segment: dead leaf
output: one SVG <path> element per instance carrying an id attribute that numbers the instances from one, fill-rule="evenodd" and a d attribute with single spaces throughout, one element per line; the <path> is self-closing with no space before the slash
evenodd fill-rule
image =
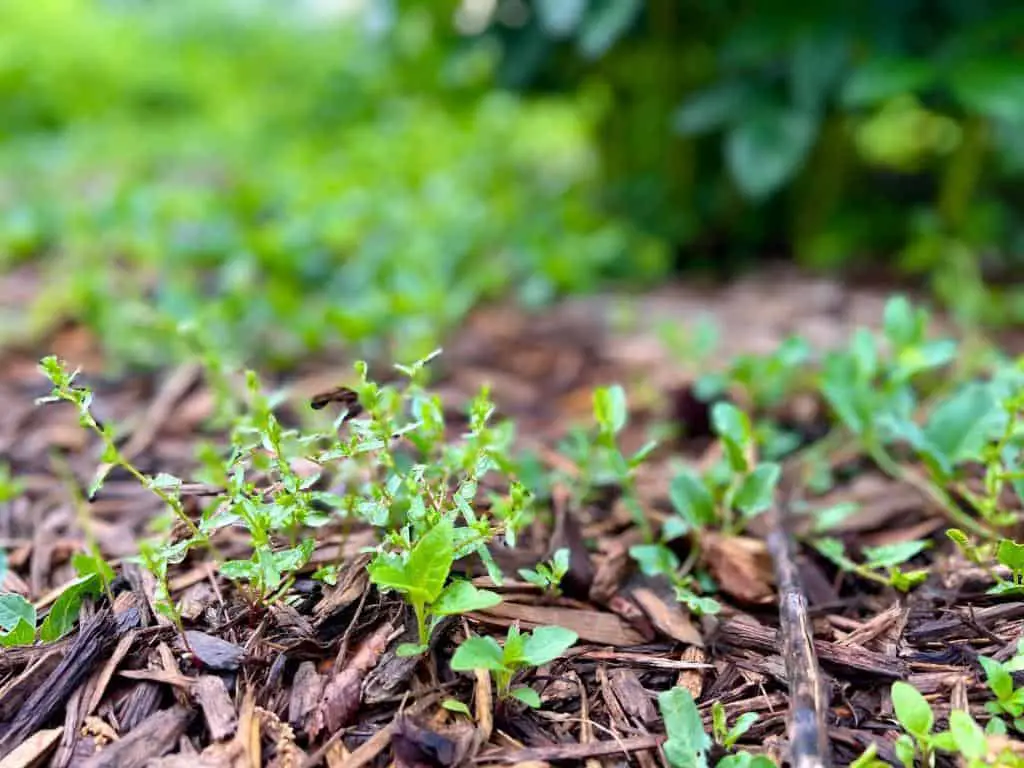
<path id="1" fill-rule="evenodd" d="M 749 604 L 768 604 L 774 599 L 772 561 L 764 542 L 747 537 L 737 536 L 724 536 L 708 531 L 702 533 L 700 539 L 701 555 L 711 574 L 723 592 L 739 601 Z"/>
<path id="2" fill-rule="evenodd" d="M 184 634 L 189 649 L 201 665 L 212 670 L 223 671 L 234 671 L 238 669 L 244 656 L 244 651 L 240 646 L 209 634 L 193 630 L 187 630 Z"/>

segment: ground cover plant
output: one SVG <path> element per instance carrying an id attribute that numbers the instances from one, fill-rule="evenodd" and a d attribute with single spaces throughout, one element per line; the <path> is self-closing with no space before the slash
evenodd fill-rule
<path id="1" fill-rule="evenodd" d="M 493 390 L 436 373 L 447 351 L 380 371 L 360 362 L 324 387 L 237 370 L 209 348 L 120 416 L 103 403 L 120 391 L 51 355 L 9 386 L 39 394 L 17 420 L 45 439 L 9 445 L 5 508 L 9 527 L 0 615 L 8 711 L 0 747 L 41 755 L 56 748 L 63 702 L 85 697 L 126 737 L 112 743 L 77 728 L 76 742 L 105 759 L 131 760 L 141 734 L 149 747 L 173 756 L 184 738 L 207 759 L 243 759 L 248 737 L 261 743 L 262 761 L 342 759 L 454 766 L 464 761 L 665 760 L 672 766 L 784 764 L 798 748 L 789 720 L 817 719 L 786 682 L 800 672 L 774 639 L 789 619 L 775 607 L 788 599 L 772 537 L 782 533 L 799 556 L 818 662 L 828 687 L 822 729 L 837 764 L 1019 765 L 1019 604 L 1020 363 L 990 350 L 966 360 L 959 341 L 934 335 L 927 311 L 898 295 L 889 299 L 875 329 L 859 328 L 838 348 L 750 355 L 688 385 L 689 416 L 635 405 L 638 370 L 620 369 L 621 385 L 580 378 L 568 390 L 587 404 L 554 430 L 529 417 L 536 404 L 502 409 Z M 67 544 L 49 545 L 30 534 L 47 501 L 40 475 L 55 481 L 67 506 L 50 513 Z M 506 355 L 525 352 L 493 349 L 489 370 L 497 387 Z M 57 652 L 65 667 L 35 672 L 47 652 Z M 784 409 L 803 396 L 812 404 L 797 416 Z M 173 688 L 189 695 L 168 709 Z M 779 374 L 749 376 L 751 367 Z"/>

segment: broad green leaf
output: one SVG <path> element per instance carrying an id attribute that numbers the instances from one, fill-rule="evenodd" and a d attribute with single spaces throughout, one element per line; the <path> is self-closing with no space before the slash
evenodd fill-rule
<path id="1" fill-rule="evenodd" d="M 775 490 L 781 475 L 781 467 L 774 463 L 761 463 L 752 472 L 745 476 L 733 498 L 734 505 L 743 513 L 744 517 L 750 518 L 770 508 L 773 504 Z"/>
<path id="2" fill-rule="evenodd" d="M 894 378 L 898 380 L 905 381 L 923 371 L 938 368 L 951 362 L 955 359 L 958 349 L 957 343 L 952 340 L 934 340 L 918 346 L 913 346 L 901 350 L 897 358 L 898 374 Z"/>
<path id="3" fill-rule="evenodd" d="M 707 759 L 707 751 L 712 741 L 704 731 L 702 719 L 691 694 L 687 689 L 678 686 L 659 694 L 658 702 L 668 738 L 663 747 L 665 754 L 673 768 L 706 768 L 708 764 Z"/>
<path id="4" fill-rule="evenodd" d="M 587 0 L 537 0 L 534 6 L 539 21 L 544 31 L 554 38 L 564 38 L 575 32 L 582 18 L 587 7 Z"/>
<path id="5" fill-rule="evenodd" d="M 443 708 L 449 711 L 459 713 L 472 718 L 471 712 L 468 706 L 464 703 L 456 699 L 449 698 L 444 700 L 442 703 Z"/>
<path id="6" fill-rule="evenodd" d="M 693 94 L 678 108 L 673 116 L 672 125 L 676 132 L 685 135 L 697 135 L 722 128 L 743 114 L 752 101 L 756 98 L 756 91 L 748 82 L 740 80 L 723 82 Z"/>
<path id="7" fill-rule="evenodd" d="M 989 387 L 979 382 L 973 382 L 936 407 L 931 416 L 924 431 L 927 442 L 952 465 L 967 460 L 978 459 L 985 444 L 1002 429 L 1005 423 L 1006 415 Z"/>
<path id="8" fill-rule="evenodd" d="M 443 589 L 454 559 L 453 528 L 449 521 L 445 520 L 438 523 L 413 546 L 405 565 L 405 572 L 414 582 L 410 592 L 414 595 L 420 595 L 427 604 L 435 602 Z"/>
<path id="9" fill-rule="evenodd" d="M 749 417 L 737 407 L 727 402 L 718 402 L 713 407 L 711 413 L 712 424 L 715 432 L 722 440 L 731 466 L 734 471 L 741 472 L 747 471 L 748 465 L 745 450 L 750 446 L 752 438 L 752 429 Z"/>
<path id="10" fill-rule="evenodd" d="M 965 60 L 958 63 L 950 72 L 950 87 L 956 99 L 969 110 L 982 115 L 1016 125 L 1024 124 L 1024 65 L 1012 57 Z"/>
<path id="11" fill-rule="evenodd" d="M 891 687 L 891 697 L 894 710 L 899 721 L 908 732 L 919 738 L 927 737 L 931 732 L 934 722 L 933 712 L 925 697 L 912 686 L 902 681 L 897 681 Z"/>
<path id="12" fill-rule="evenodd" d="M 108 583 L 114 579 L 115 575 L 113 568 L 98 554 L 91 554 L 80 552 L 73 555 L 71 560 L 76 572 L 80 577 L 95 574 L 99 576 L 103 582 Z"/>
<path id="13" fill-rule="evenodd" d="M 20 595 L 12 593 L 0 594 L 0 630 L 9 631 L 15 628 L 23 620 L 35 628 L 36 618 L 36 611 L 33 604 Z"/>
<path id="14" fill-rule="evenodd" d="M 877 57 L 869 60 L 855 70 L 847 80 L 842 89 L 841 100 L 846 107 L 862 107 L 876 105 L 893 97 L 918 91 L 930 84 L 937 73 L 928 61 L 906 58 L 889 58 Z"/>
<path id="15" fill-rule="evenodd" d="M 534 666 L 539 666 L 549 663 L 560 656 L 578 641 L 578 635 L 571 630 L 556 626 L 544 626 L 536 629 L 526 637 L 522 653 L 523 659 Z"/>
<path id="16" fill-rule="evenodd" d="M 810 33 L 802 35 L 793 47 L 789 63 L 792 102 L 800 108 L 812 111 L 820 109 L 842 73 L 849 51 L 849 43 L 844 35 L 833 30 L 816 29 Z"/>
<path id="17" fill-rule="evenodd" d="M 590 8 L 579 29 L 577 40 L 578 47 L 583 56 L 590 59 L 596 59 L 604 55 L 613 44 L 628 31 L 643 6 L 642 0 L 592 0 Z"/>
<path id="18" fill-rule="evenodd" d="M 0 633 L 0 646 L 7 647 L 27 646 L 33 644 L 35 640 L 35 628 L 34 623 L 30 623 L 24 619 L 20 619 L 13 629 L 4 633 Z"/>
<path id="19" fill-rule="evenodd" d="M 661 544 L 650 544 L 648 545 L 635 545 L 630 548 L 629 552 L 631 556 L 639 565 L 644 575 L 653 576 L 661 574 L 667 575 L 677 570 L 680 566 L 680 561 L 672 550 Z"/>
<path id="20" fill-rule="evenodd" d="M 931 542 L 916 540 L 872 547 L 866 546 L 862 550 L 866 561 L 870 566 L 878 568 L 887 568 L 901 565 L 930 547 Z"/>
<path id="21" fill-rule="evenodd" d="M 456 650 L 452 657 L 450 664 L 451 668 L 456 671 L 469 671 L 477 669 L 484 669 L 494 671 L 509 671 L 503 661 L 504 657 L 502 648 L 494 638 L 489 636 L 473 636 L 464 641 Z"/>
<path id="22" fill-rule="evenodd" d="M 595 419 L 601 428 L 614 434 L 620 432 L 627 422 L 628 416 L 628 410 L 626 397 L 624 389 L 618 384 L 610 387 L 597 389 L 594 393 L 594 409 Z"/>
<path id="23" fill-rule="evenodd" d="M 852 570 L 856 568 L 856 564 L 846 555 L 845 548 L 843 542 L 838 539 L 831 537 L 823 537 L 813 541 L 812 544 L 819 553 L 839 567 L 844 570 Z"/>
<path id="24" fill-rule="evenodd" d="M 898 349 L 918 343 L 920 339 L 920 327 L 917 314 L 908 299 L 901 294 L 890 298 L 885 305 L 883 325 L 885 335 L 892 346 Z"/>
<path id="25" fill-rule="evenodd" d="M 998 544 L 997 549 L 997 558 L 1000 563 L 1014 571 L 1024 571 L 1024 545 L 1009 539 L 1001 539 Z"/>
<path id="26" fill-rule="evenodd" d="M 541 707 L 542 703 L 540 696 L 534 689 L 526 686 L 521 686 L 511 690 L 509 693 L 510 696 L 522 702 L 531 708 L 538 709 Z"/>
<path id="27" fill-rule="evenodd" d="M 72 630 L 78 617 L 83 599 L 88 596 L 99 593 L 101 583 L 97 574 L 90 574 L 71 583 L 56 600 L 50 610 L 40 629 L 40 639 L 44 642 L 53 642 L 59 639 Z"/>
<path id="28" fill-rule="evenodd" d="M 985 756 L 988 750 L 986 737 L 983 730 L 974 720 L 968 712 L 961 710 L 953 710 L 949 717 L 949 726 L 955 745 L 962 755 L 970 760 L 979 759 Z"/>
<path id="29" fill-rule="evenodd" d="M 460 580 L 454 582 L 444 589 L 438 599 L 432 606 L 431 610 L 434 615 L 441 616 L 461 614 L 484 609 L 494 606 L 501 602 L 501 597 L 496 593 L 486 590 L 479 589 L 469 582 Z"/>
<path id="30" fill-rule="evenodd" d="M 778 107 L 760 110 L 730 129 L 725 140 L 725 157 L 730 174 L 745 197 L 754 201 L 760 201 L 775 192 L 798 172 L 812 147 L 818 127 L 818 122 L 815 114 Z"/>
<path id="31" fill-rule="evenodd" d="M 989 687 L 1000 701 L 1008 699 L 1013 693 L 1014 685 L 1012 676 L 999 661 L 980 655 L 977 659 L 985 671 Z"/>
<path id="32" fill-rule="evenodd" d="M 684 468 L 672 481 L 670 488 L 670 499 L 675 509 L 689 524 L 691 528 L 699 528 L 709 525 L 713 525 L 716 521 L 715 507 L 713 498 L 702 478 L 688 468 Z"/>
<path id="33" fill-rule="evenodd" d="M 245 560 L 233 560 L 221 563 L 218 569 L 219 573 L 226 578 L 233 581 L 253 581 L 258 578 L 259 572 L 256 564 L 251 561 Z"/>

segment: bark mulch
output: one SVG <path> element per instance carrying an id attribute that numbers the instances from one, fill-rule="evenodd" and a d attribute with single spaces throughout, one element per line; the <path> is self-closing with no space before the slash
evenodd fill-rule
<path id="1" fill-rule="evenodd" d="M 789 512 L 811 494 L 787 476 L 777 507 L 742 537 L 708 536 L 701 541 L 706 566 L 721 588 L 722 613 L 697 619 L 680 607 L 667 584 L 638 573 L 627 552 L 640 538 L 629 514 L 613 497 L 577 508 L 555 489 L 549 526 L 536 522 L 522 550 L 501 552 L 500 563 L 509 576 L 565 545 L 576 555 L 561 598 L 550 598 L 515 578 L 503 586 L 500 606 L 449 621 L 425 658 L 398 658 L 394 649 L 415 632 L 406 609 L 369 585 L 361 548 L 374 542 L 371 530 L 321 530 L 312 564 L 291 589 L 300 599 L 256 613 L 241 603 L 209 562 L 196 555 L 173 569 L 170 582 L 188 629 L 184 636 L 152 609 L 153 579 L 128 561 L 161 505 L 131 478 L 114 473 L 91 504 L 80 497 L 99 463 L 95 443 L 66 408 L 33 405 L 48 388 L 34 367 L 39 353 L 55 352 L 84 369 L 99 417 L 129 426 L 124 449 L 144 472 L 192 476 L 196 444 L 218 436 L 206 426 L 213 402 L 198 366 L 186 365 L 154 375 L 106 378 L 103 358 L 85 330 L 68 325 L 44 349 L 5 351 L 0 385 L 0 457 L 25 486 L 22 495 L 0 504 L 0 547 L 9 554 L 4 590 L 26 595 L 43 614 L 74 574 L 70 558 L 90 535 L 118 572 L 114 598 L 84 605 L 78 629 L 56 643 L 0 650 L 0 766 L 325 766 L 579 765 L 665 765 L 656 694 L 678 684 L 692 692 L 710 728 L 712 701 L 722 701 L 730 720 L 749 711 L 761 715 L 740 745 L 786 764 L 848 764 L 872 742 L 891 764 L 897 730 L 887 693 L 893 680 L 907 680 L 928 697 L 940 722 L 952 706 L 968 707 L 984 722 L 984 687 L 978 654 L 1009 658 L 1024 625 L 1024 602 L 984 595 L 984 576 L 937 545 L 930 580 L 906 595 L 843 574 L 796 540 L 800 522 Z M 686 388 L 698 371 L 668 355 L 652 330 L 659 322 L 688 327 L 706 313 L 721 326 L 725 353 L 769 350 L 793 330 L 824 346 L 844 341 L 853 325 L 879 325 L 883 294 L 787 275 L 745 281 L 724 289 L 678 289 L 628 302 L 634 323 L 615 327 L 615 298 L 575 303 L 538 316 L 501 306 L 476 313 L 438 362 L 444 374 L 437 386 L 447 405 L 460 405 L 488 380 L 502 413 L 518 419 L 520 442 L 551 464 L 564 463 L 553 447 L 572 423 L 588 419 L 593 386 L 621 381 L 631 394 L 632 422 L 625 441 L 639 445 L 649 424 L 686 417 L 695 435 L 667 443 L 642 470 L 637 487 L 652 519 L 665 519 L 674 461 L 708 466 L 715 450 L 699 426 L 708 419 Z M 861 505 L 837 535 L 875 546 L 929 536 L 941 545 L 945 522 L 918 490 L 882 475 L 856 455 L 831 458 L 842 482 L 813 503 L 819 507 L 853 500 Z M 512 622 L 527 628 L 553 623 L 575 630 L 581 639 L 563 658 L 525 677 L 544 702 L 538 711 L 496 700 L 489 676 L 453 673 L 446 660 L 467 632 L 502 634 Z M 316 361 L 287 377 L 295 409 L 349 376 L 350 360 Z M 345 562 L 335 587 L 308 578 L 319 563 Z M 449 697 L 471 704 L 473 719 L 441 707 Z M 810 435 L 823 415 L 811 406 L 802 417 Z M 212 490 L 196 483 L 186 489 L 196 504 Z"/>

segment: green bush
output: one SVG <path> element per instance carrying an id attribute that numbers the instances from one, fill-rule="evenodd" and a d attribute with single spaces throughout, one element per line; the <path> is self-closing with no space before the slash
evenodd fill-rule
<path id="1" fill-rule="evenodd" d="M 134 364 L 162 364 L 178 352 L 169 332 L 182 320 L 200 325 L 213 343 L 247 357 L 283 364 L 320 349 L 342 347 L 406 358 L 426 353 L 475 302 L 514 290 L 527 303 L 540 303 L 562 292 L 592 289 L 606 278 L 654 276 L 665 268 L 664 246 L 600 212 L 592 196 L 599 165 L 592 147 L 595 111 L 588 98 L 525 99 L 491 89 L 494 55 L 481 47 L 462 48 L 423 6 L 404 9 L 384 33 L 367 30 L 351 19 L 309 19 L 293 9 L 234 12 L 230 3 L 103 3 L 96 0 L 42 0 L 0 6 L 0 96 L 6 140 L 0 159 L 5 214 L 0 219 L 0 267 L 31 259 L 43 265 L 46 288 L 29 323 L 5 323 L 9 334 L 38 332 L 59 315 L 83 319 L 119 359 Z"/>

